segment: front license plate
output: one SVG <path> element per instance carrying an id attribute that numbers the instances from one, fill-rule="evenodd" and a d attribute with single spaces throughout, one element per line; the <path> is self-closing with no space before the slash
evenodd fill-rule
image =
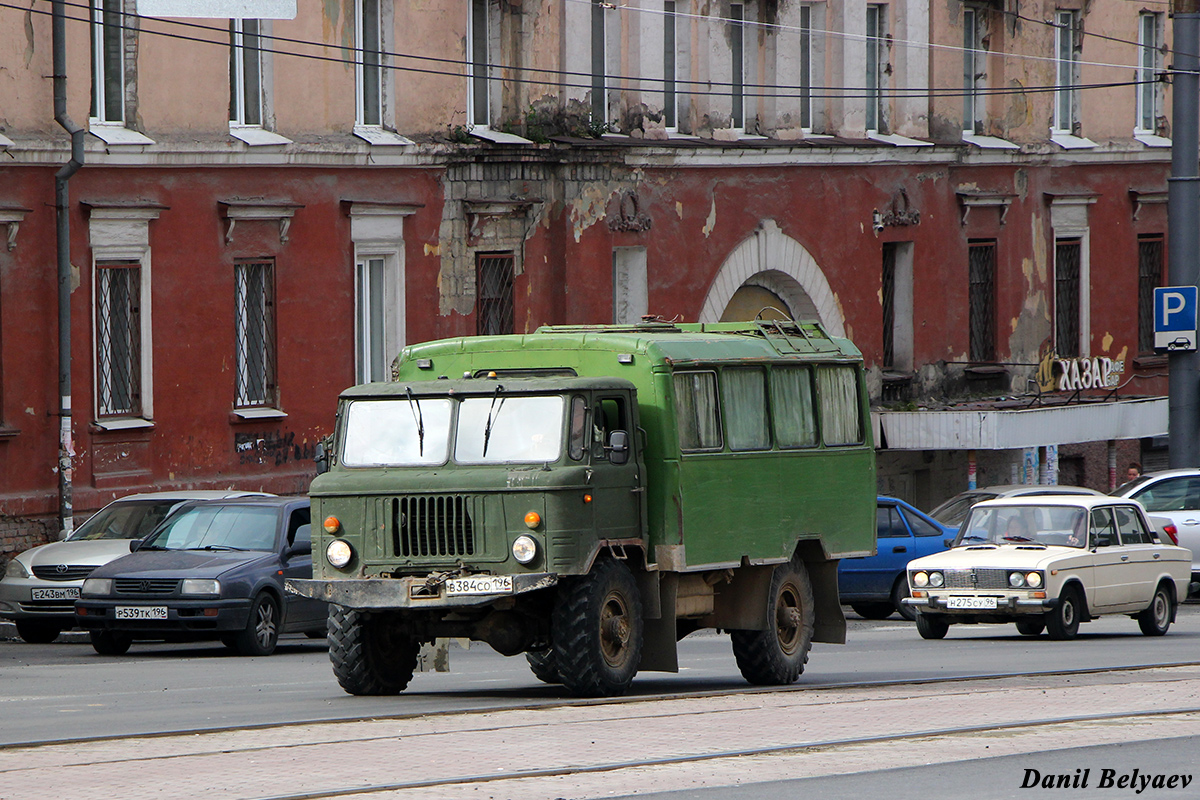
<path id="1" fill-rule="evenodd" d="M 80 587 L 64 587 L 62 588 L 36 588 L 31 590 L 32 600 L 40 600 L 47 601 L 77 599 L 80 597 Z"/>
<path id="2" fill-rule="evenodd" d="M 954 609 L 997 609 L 997 598 L 993 597 L 961 597 L 950 596 L 947 601 L 947 608 Z"/>
<path id="3" fill-rule="evenodd" d="M 115 607 L 115 616 L 118 619 L 131 620 L 165 620 L 168 616 L 168 611 L 167 607 Z"/>
<path id="4" fill-rule="evenodd" d="M 465 595 L 509 594 L 513 592 L 513 581 L 512 576 L 475 576 L 462 578 L 454 578 L 446 580 L 446 591 L 448 596 Z"/>

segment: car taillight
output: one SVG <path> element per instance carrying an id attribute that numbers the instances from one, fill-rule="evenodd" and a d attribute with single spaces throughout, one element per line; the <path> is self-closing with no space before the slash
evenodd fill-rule
<path id="1" fill-rule="evenodd" d="M 1170 539 L 1173 545 L 1178 545 L 1178 535 L 1177 537 L 1178 529 L 1173 523 L 1168 523 L 1163 526 L 1163 530 Z"/>

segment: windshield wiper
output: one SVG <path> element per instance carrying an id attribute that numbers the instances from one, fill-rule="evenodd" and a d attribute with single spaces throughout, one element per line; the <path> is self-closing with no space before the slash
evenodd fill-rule
<path id="1" fill-rule="evenodd" d="M 216 551 L 242 551 L 245 549 L 227 545 L 210 544 L 202 546 L 185 548 L 188 550 Z"/>
<path id="2" fill-rule="evenodd" d="M 1012 536 L 1004 536 L 1003 541 L 1020 542 L 1033 542 L 1034 540 L 1030 538 L 1023 536 L 1016 535 Z"/>
<path id="3" fill-rule="evenodd" d="M 963 536 L 960 540 L 960 543 L 964 542 L 973 541 L 987 541 L 987 537 L 972 535 Z"/>
<path id="4" fill-rule="evenodd" d="M 423 457 L 423 439 L 424 435 L 423 418 L 419 403 L 414 397 L 410 387 L 406 387 L 406 393 L 409 401 L 410 407 L 414 415 L 414 420 L 417 424 L 417 428 L 419 443 L 419 456 Z"/>
<path id="5" fill-rule="evenodd" d="M 497 417 L 500 409 L 504 403 L 502 398 L 498 408 L 496 402 L 503 390 L 503 385 L 497 384 L 492 400 L 485 426 L 483 443 L 482 456 L 486 456 L 487 449 L 494 420 L 493 415 L 493 409 Z"/>

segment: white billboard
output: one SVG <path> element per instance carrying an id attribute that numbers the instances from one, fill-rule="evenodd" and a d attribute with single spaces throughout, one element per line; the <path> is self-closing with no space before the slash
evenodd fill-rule
<path id="1" fill-rule="evenodd" d="M 137 10 L 140 15 L 158 17 L 195 18 L 264 19 L 295 19 L 297 11 L 296 0 L 137 0 Z"/>

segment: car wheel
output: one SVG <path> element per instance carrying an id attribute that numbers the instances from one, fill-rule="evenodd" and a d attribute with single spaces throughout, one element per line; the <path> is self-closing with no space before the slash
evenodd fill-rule
<path id="1" fill-rule="evenodd" d="M 918 632 L 923 639 L 932 640 L 938 640 L 942 639 L 947 635 L 950 625 L 950 623 L 940 616 L 927 614 L 922 612 L 917 612 L 915 620 Z"/>
<path id="2" fill-rule="evenodd" d="M 897 580 L 893 587 L 891 595 L 891 604 L 903 619 L 913 622 L 916 618 L 916 609 L 912 606 L 902 604 L 902 600 L 911 597 L 906 575 L 902 574 Z"/>
<path id="3" fill-rule="evenodd" d="M 589 574 L 560 585 L 551 619 L 551 636 L 558 673 L 565 687 L 577 696 L 618 696 L 626 690 L 636 674 L 641 658 L 643 630 L 642 606 L 637 584 L 628 567 L 621 561 L 605 559 L 597 561 Z"/>
<path id="4" fill-rule="evenodd" d="M 1174 613 L 1174 604 L 1169 590 L 1165 584 L 1159 584 L 1150 605 L 1136 616 L 1141 632 L 1148 636 L 1162 636 L 1169 630 Z"/>
<path id="5" fill-rule="evenodd" d="M 1072 585 L 1063 589 L 1056 607 L 1047 612 L 1045 621 L 1049 637 L 1055 640 L 1068 640 L 1076 638 L 1084 607 L 1084 600 L 1078 589 Z"/>
<path id="6" fill-rule="evenodd" d="M 881 620 L 890 617 L 895 610 L 891 603 L 870 602 L 850 603 L 851 609 L 860 616 L 869 620 Z"/>
<path id="7" fill-rule="evenodd" d="M 62 629 L 57 625 L 43 621 L 22 619 L 15 621 L 17 632 L 21 639 L 28 643 L 35 644 L 43 644 L 53 642 L 60 634 Z"/>
<path id="8" fill-rule="evenodd" d="M 343 690 L 350 694 L 362 696 L 394 695 L 406 688 L 413 676 L 417 664 L 421 643 L 414 637 L 405 633 L 385 615 L 366 615 L 362 612 L 330 604 L 328 620 L 329 653 L 335 676 Z"/>
<path id="9" fill-rule="evenodd" d="M 132 637 L 128 634 L 112 631 L 99 630 L 90 632 L 90 639 L 95 652 L 101 655 L 112 656 L 124 655 L 129 649 L 132 643 Z"/>
<path id="10" fill-rule="evenodd" d="M 1045 621 L 1039 618 L 1037 619 L 1027 619 L 1016 621 L 1016 628 L 1020 634 L 1028 636 L 1037 636 L 1041 634 L 1045 628 Z"/>
<path id="11" fill-rule="evenodd" d="M 811 584 L 807 571 L 802 562 L 794 560 L 775 567 L 770 587 L 767 630 L 734 630 L 730 632 L 734 653 L 739 669 L 746 680 L 755 685 L 786 685 L 797 681 L 807 662 L 814 629 L 815 610 Z"/>
<path id="12" fill-rule="evenodd" d="M 548 684 L 561 684 L 562 680 L 555 660 L 553 648 L 537 651 L 530 651 L 525 654 L 532 672 L 537 679 Z"/>
<path id="13" fill-rule="evenodd" d="M 280 605 L 273 595 L 264 592 L 257 597 L 251 607 L 248 621 L 245 629 L 237 635 L 235 648 L 239 655 L 248 656 L 268 656 L 276 649 L 281 624 Z"/>

